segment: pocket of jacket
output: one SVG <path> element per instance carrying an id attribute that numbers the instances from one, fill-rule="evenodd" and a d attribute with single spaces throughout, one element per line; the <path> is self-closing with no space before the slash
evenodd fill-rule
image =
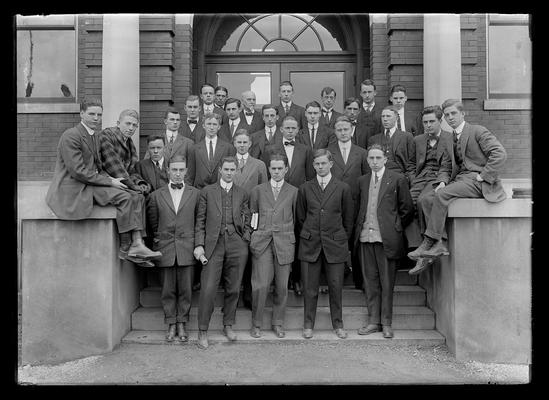
<path id="1" fill-rule="evenodd" d="M 347 240 L 347 236 L 346 232 L 337 232 L 333 234 L 333 239 L 336 240 Z"/>
<path id="2" fill-rule="evenodd" d="M 299 238 L 308 239 L 306 240 L 310 239 L 311 235 L 310 232 L 305 231 L 301 231 L 299 236 L 301 237 Z"/>

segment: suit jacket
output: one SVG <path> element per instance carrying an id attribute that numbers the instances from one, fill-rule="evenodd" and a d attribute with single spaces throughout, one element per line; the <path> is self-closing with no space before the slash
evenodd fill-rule
<path id="1" fill-rule="evenodd" d="M 315 141 L 314 146 L 311 146 L 311 134 L 307 124 L 299 131 L 296 137 L 296 141 L 300 143 L 304 144 L 310 147 L 314 150 L 322 148 L 327 148 L 330 143 L 334 143 L 338 140 L 332 130 L 324 125 L 319 123 L 317 132 L 315 132 Z"/>
<path id="2" fill-rule="evenodd" d="M 256 256 L 261 255 L 272 241 L 274 246 L 274 251 L 280 265 L 291 264 L 294 260 L 296 239 L 294 231 L 295 227 L 295 219 L 296 205 L 298 189 L 284 181 L 276 200 L 275 201 L 270 182 L 266 182 L 253 188 L 250 197 L 250 209 L 251 213 L 258 213 L 258 223 L 257 230 L 253 231 L 249 247 L 252 254 Z"/>
<path id="3" fill-rule="evenodd" d="M 329 146 L 328 149 L 332 154 L 334 163 L 331 169 L 332 176 L 348 184 L 351 188 L 353 199 L 357 205 L 358 187 L 356 183 L 359 177 L 371 171 L 370 170 L 367 160 L 367 151 L 364 149 L 354 144 L 351 144 L 351 148 L 347 157 L 347 162 L 345 165 L 338 142 Z"/>
<path id="4" fill-rule="evenodd" d="M 150 158 L 144 159 L 138 162 L 135 167 L 135 171 L 151 186 L 151 192 L 152 192 L 166 185 L 169 181 L 168 174 L 167 161 L 165 158 L 161 169 L 159 169 L 155 166 Z M 185 178 L 187 179 L 187 175 Z"/>
<path id="5" fill-rule="evenodd" d="M 164 136 L 166 144 L 164 150 L 164 159 L 167 166 L 172 156 L 176 155 L 180 155 L 185 157 L 187 161 L 187 167 L 192 164 L 194 164 L 194 155 L 193 148 L 194 144 L 193 140 L 188 138 L 189 137 L 184 136 L 183 132 L 179 132 L 173 144 L 170 144 L 165 131 L 161 134 Z"/>
<path id="6" fill-rule="evenodd" d="M 237 168 L 237 170 L 233 178 L 233 182 L 244 189 L 249 194 L 254 187 L 267 181 L 267 170 L 265 165 L 262 161 L 252 157 L 248 156 L 247 160 L 244 166 L 241 170 Z"/>
<path id="7" fill-rule="evenodd" d="M 298 129 L 301 129 L 306 122 L 305 111 L 304 107 L 298 105 L 293 102 L 292 103 L 288 114 L 286 114 L 285 110 L 282 104 L 277 105 L 276 108 L 277 108 L 279 117 L 277 121 L 277 126 L 280 127 L 284 118 L 288 115 L 292 116 L 297 120 L 298 124 Z"/>
<path id="8" fill-rule="evenodd" d="M 202 115 L 200 115 L 194 128 L 192 131 L 187 121 L 187 117 L 181 122 L 180 131 L 183 136 L 193 141 L 193 143 L 197 143 L 204 139 L 205 135 L 206 135 L 205 130 L 203 126 L 203 120 Z"/>
<path id="9" fill-rule="evenodd" d="M 328 263 L 342 263 L 348 260 L 348 242 L 352 235 L 354 218 L 354 206 L 350 186 L 333 176 L 325 188 L 323 193 L 316 176 L 299 187 L 296 212 L 296 230 L 299 234 L 298 259 L 307 262 L 315 262 L 318 258 L 322 249 Z"/>
<path id="10" fill-rule="evenodd" d="M 194 236 L 195 216 L 198 206 L 200 191 L 189 185 L 185 185 L 179 206 L 176 211 L 169 189 L 169 185 L 165 185 L 148 196 L 147 203 L 147 220 L 153 234 L 153 249 L 162 253 L 162 257 L 154 261 L 156 265 L 162 267 L 172 267 L 176 259 L 179 266 L 195 265 L 194 252 Z"/>
<path id="11" fill-rule="evenodd" d="M 87 218 L 92 213 L 93 203 L 93 186 L 111 186 L 111 179 L 101 168 L 98 147 L 94 147 L 93 142 L 85 127 L 80 123 L 74 127 L 67 129 L 61 136 L 57 149 L 57 156 L 54 175 L 46 196 L 46 202 L 58 218 L 69 220 L 78 220 Z"/>
<path id="12" fill-rule="evenodd" d="M 405 105 L 404 107 L 404 108 L 405 131 L 409 133 L 413 136 L 417 136 L 418 134 L 423 133 L 422 123 L 421 120 L 419 124 L 421 127 L 421 131 L 419 130 L 418 125 L 418 120 L 420 117 L 420 113 L 414 111 L 410 111 Z"/>
<path id="13" fill-rule="evenodd" d="M 227 122 L 221 126 L 220 130 L 218 132 L 218 137 L 219 137 L 231 144 L 233 144 L 233 136 L 230 130 L 230 121 L 231 120 L 227 119 Z M 235 134 L 238 129 L 246 129 L 250 134 L 253 133 L 249 131 L 249 126 L 246 121 L 245 118 L 241 118 L 234 132 L 235 132 Z"/>
<path id="14" fill-rule="evenodd" d="M 328 119 L 328 116 L 324 117 L 323 113 L 321 110 L 321 115 L 319 120 L 319 124 L 323 125 L 329 128 L 333 131 L 335 128 L 335 123 L 336 121 L 339 116 L 344 115 L 332 109 L 332 114 L 330 119 Z"/>
<path id="15" fill-rule="evenodd" d="M 248 124 L 248 132 L 251 134 L 255 132 L 264 128 L 265 124 L 263 120 L 262 115 L 260 111 L 254 110 L 254 113 L 250 124 Z M 247 120 L 243 110 L 242 112 L 241 110 L 240 115 L 241 120 L 242 120 L 247 123 Z"/>
<path id="16" fill-rule="evenodd" d="M 294 148 L 292 161 L 285 176 L 285 181 L 296 187 L 298 187 L 315 176 L 315 171 L 313 165 L 313 152 L 309 146 L 296 142 Z M 283 144 L 282 143 L 277 146 L 272 147 L 266 164 L 268 165 L 270 161 L 270 154 L 277 153 L 286 154 Z"/>
<path id="17" fill-rule="evenodd" d="M 398 169 L 394 169 L 395 172 L 399 172 L 405 175 L 410 180 L 414 177 L 415 163 L 415 145 L 413 137 L 410 133 L 397 130 L 394 133 L 392 139 L 392 148 L 388 151 L 392 151 L 394 160 L 398 167 Z M 384 132 L 371 137 L 368 142 L 368 146 L 375 143 L 383 145 L 384 137 Z"/>
<path id="18" fill-rule="evenodd" d="M 373 136 L 377 134 L 382 132 L 381 114 L 383 107 L 377 103 L 375 103 L 372 111 L 367 111 L 362 107 L 358 116 L 357 119 L 361 132 L 364 132 L 365 141 L 357 144 L 365 148 L 367 147 L 368 139 Z"/>
<path id="19" fill-rule="evenodd" d="M 463 154 L 463 163 L 466 170 L 471 171 L 478 172 L 483 179 L 482 186 L 483 197 L 490 202 L 499 202 L 506 198 L 498 173 L 505 162 L 507 156 L 506 151 L 496 137 L 484 127 L 479 125 L 473 125 L 466 122 L 462 131 L 459 143 L 460 143 L 461 154 Z M 452 178 L 454 180 L 456 171 L 454 171 Z"/>
<path id="20" fill-rule="evenodd" d="M 213 113 L 217 114 L 221 116 L 221 119 L 220 124 L 223 125 L 227 120 L 227 115 L 224 109 L 223 109 L 219 107 L 214 104 L 214 106 Z M 204 113 L 203 104 L 199 113 L 199 118 L 203 121 Z"/>
<path id="21" fill-rule="evenodd" d="M 355 127 L 355 131 L 351 139 L 352 143 L 364 149 L 367 149 L 369 140 L 374 134 L 374 129 L 365 122 L 358 121 Z"/>
<path id="22" fill-rule="evenodd" d="M 252 144 L 249 150 L 249 154 L 254 158 L 262 160 L 265 164 L 268 172 L 269 154 L 273 147 L 278 147 L 276 146 L 282 145 L 283 139 L 282 131 L 277 127 L 274 134 L 271 142 L 268 141 L 265 133 L 265 129 L 258 130 L 251 135 Z"/>
<path id="23" fill-rule="evenodd" d="M 445 131 L 441 131 L 437 148 L 437 159 L 439 167 L 437 178 L 435 182 L 437 184 L 440 182 L 449 183 L 452 171 L 452 158 L 450 154 L 452 151 L 451 143 L 452 139 L 452 134 Z M 415 147 L 415 168 L 413 177 L 410 181 L 412 186 L 414 180 L 422 171 L 425 165 L 427 152 L 428 134 L 422 134 L 414 137 Z"/>
<path id="24" fill-rule="evenodd" d="M 193 158 L 194 162 L 188 164 L 188 169 L 189 181 L 198 189 L 202 189 L 204 186 L 209 185 L 218 181 L 219 168 L 223 157 L 236 155 L 236 150 L 232 145 L 218 137 L 218 138 L 214 152 L 214 158 L 211 163 L 208 159 L 208 151 L 206 145 L 206 139 L 194 144 L 193 149 Z"/>
<path id="25" fill-rule="evenodd" d="M 222 216 L 222 189 L 220 183 L 216 182 L 203 188 L 200 194 L 195 226 L 195 247 L 200 246 L 204 246 L 206 258 L 210 258 L 220 236 Z M 251 217 L 249 206 L 249 197 L 246 191 L 233 183 L 232 188 L 232 213 L 234 226 L 237 234 L 244 240 L 250 242 L 251 228 L 250 223 Z"/>
<path id="26" fill-rule="evenodd" d="M 413 220 L 414 210 L 413 202 L 409 190 L 408 182 L 405 177 L 386 168 L 380 182 L 380 186 L 377 207 L 377 217 L 384 250 L 385 254 L 388 259 L 397 259 L 403 257 L 406 253 L 404 241 L 404 228 Z M 365 221 L 369 197 L 369 190 L 372 176 L 371 172 L 358 179 L 359 193 L 359 209 L 355 226 L 355 242 L 354 249 L 358 250 L 360 234 Z"/>

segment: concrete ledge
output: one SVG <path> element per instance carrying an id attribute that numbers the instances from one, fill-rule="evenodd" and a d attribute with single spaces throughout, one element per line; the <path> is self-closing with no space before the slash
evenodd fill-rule
<path id="1" fill-rule="evenodd" d="M 532 213 L 532 199 L 516 199 L 508 198 L 498 203 L 491 203 L 483 199 L 457 199 L 450 204 L 448 210 L 448 217 L 453 218 L 516 218 L 531 217 Z"/>

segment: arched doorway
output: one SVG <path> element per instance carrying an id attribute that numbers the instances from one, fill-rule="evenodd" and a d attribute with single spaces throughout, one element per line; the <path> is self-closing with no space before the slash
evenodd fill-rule
<path id="1" fill-rule="evenodd" d="M 251 89 L 256 93 L 258 106 L 268 103 L 278 103 L 279 82 L 290 79 L 294 86 L 296 103 L 302 105 L 314 99 L 319 99 L 321 87 L 331 86 L 337 91 L 336 108 L 341 110 L 344 98 L 357 95 L 357 83 L 369 69 L 364 61 L 369 53 L 368 15 L 266 14 L 256 15 L 228 14 L 224 15 L 197 15 L 194 20 L 193 87 L 194 93 L 203 82 L 226 86 L 230 96 L 239 98 L 242 91 Z"/>

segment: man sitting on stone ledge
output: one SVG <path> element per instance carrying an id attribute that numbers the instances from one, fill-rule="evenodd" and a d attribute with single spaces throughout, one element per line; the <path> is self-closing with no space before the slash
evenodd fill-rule
<path id="1" fill-rule="evenodd" d="M 422 207 L 426 222 L 426 228 L 423 241 L 419 247 L 408 255 L 412 260 L 421 257 L 434 258 L 450 254 L 442 239 L 449 203 L 458 198 L 483 198 L 490 202 L 500 202 L 506 198 L 498 173 L 506 159 L 506 151 L 496 137 L 483 126 L 470 124 L 465 121 L 462 101 L 454 99 L 448 99 L 441 106 L 445 119 L 453 130 L 453 151 L 450 155 L 455 162 L 456 167 L 452 172 L 450 183 L 446 185 L 442 181 L 431 202 L 419 202 L 417 207 Z M 431 264 L 425 263 L 423 269 Z"/>
<path id="2" fill-rule="evenodd" d="M 101 206 L 114 205 L 117 211 L 116 217 L 118 230 L 121 236 L 120 258 L 124 258 L 144 266 L 154 266 L 149 260 L 161 256 L 161 252 L 153 252 L 143 244 L 142 233 L 145 228 L 145 207 L 144 198 L 140 191 L 144 188 L 130 184 L 135 190 L 130 190 L 124 182 L 130 182 L 127 176 L 112 176 L 103 167 L 100 156 L 100 145 L 96 133 L 101 127 L 103 106 L 98 99 L 84 99 L 80 106 L 81 123 L 63 133 L 58 144 L 56 165 L 54 175 L 46 196 L 46 202 L 59 219 L 74 220 L 85 219 L 91 215 L 94 203 Z M 126 114 L 122 119 L 131 121 L 135 118 Z M 136 152 L 130 139 L 128 145 Z M 119 125 L 124 121 L 118 120 Z"/>

